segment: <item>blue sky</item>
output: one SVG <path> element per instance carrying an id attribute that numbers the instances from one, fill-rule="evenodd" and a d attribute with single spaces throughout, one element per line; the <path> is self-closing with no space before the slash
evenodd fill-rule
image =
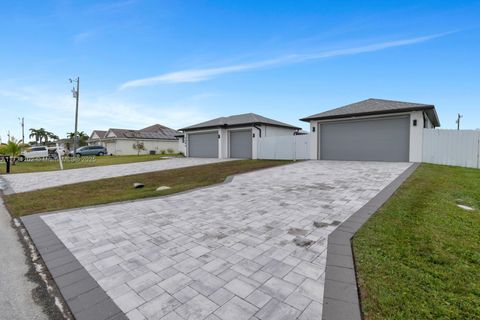
<path id="1" fill-rule="evenodd" d="M 21 134 L 18 117 L 25 117 L 26 128 L 45 128 L 63 137 L 74 127 L 74 102 L 68 77 L 81 77 L 80 129 L 88 133 L 93 129 L 119 128 L 141 128 L 156 122 L 177 128 L 224 115 L 252 112 L 306 128 L 299 118 L 371 97 L 436 104 L 443 128 L 454 128 L 457 111 L 464 115 L 462 128 L 480 129 L 480 1 L 369 1 L 180 1 L 120 0 L 114 1 L 6 1 L 0 5 L 0 38 L 3 44 L 0 54 L 0 135 L 5 142 L 8 129 L 17 139 Z"/>

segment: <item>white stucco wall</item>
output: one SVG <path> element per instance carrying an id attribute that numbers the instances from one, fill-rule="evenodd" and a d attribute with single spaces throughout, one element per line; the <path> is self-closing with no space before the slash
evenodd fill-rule
<path id="1" fill-rule="evenodd" d="M 423 138 L 424 119 L 423 115 L 423 111 L 415 111 L 410 113 L 410 127 L 409 162 L 422 162 Z M 321 122 L 315 121 L 310 121 L 310 159 L 320 159 L 320 156 L 318 148 L 318 141 L 320 138 L 320 130 Z M 357 117 L 354 119 L 367 119 L 373 117 Z M 429 120 L 427 124 L 426 122 L 427 127 L 433 127 Z M 417 124 L 415 127 L 413 124 L 413 120 L 417 120 Z M 406 113 L 400 113 L 395 115 L 401 115 Z M 348 121 L 348 118 L 344 119 Z"/>
<path id="2" fill-rule="evenodd" d="M 110 142 L 106 144 L 108 154 L 121 155 L 134 155 L 139 152 L 133 148 L 133 144 L 137 142 L 144 142 L 145 150 L 140 151 L 140 154 L 149 154 L 150 150 L 155 150 L 156 154 L 160 154 L 162 150 L 166 151 L 169 149 L 173 150 L 174 154 L 178 152 L 178 147 L 179 145 L 177 140 L 139 140 L 130 140 L 128 139 L 122 140 L 119 139 L 114 142 Z"/>
<path id="3" fill-rule="evenodd" d="M 186 146 L 185 139 L 184 137 L 180 137 L 178 140 L 178 152 L 180 153 L 184 153 L 182 154 L 186 155 Z"/>
<path id="4" fill-rule="evenodd" d="M 410 153 L 409 158 L 410 162 L 422 162 L 423 144 L 423 134 L 424 122 L 423 111 L 415 111 L 410 113 Z M 417 120 L 417 124 L 415 127 L 413 124 L 414 120 Z"/>

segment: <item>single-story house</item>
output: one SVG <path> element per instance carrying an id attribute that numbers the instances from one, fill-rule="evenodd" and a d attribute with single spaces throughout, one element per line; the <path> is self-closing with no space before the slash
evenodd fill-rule
<path id="1" fill-rule="evenodd" d="M 185 144 L 186 156 L 191 157 L 230 158 L 242 158 L 257 159 L 257 146 L 258 140 L 264 137 L 292 135 L 299 131 L 301 128 L 268 118 L 252 113 L 234 115 L 226 117 L 221 117 L 180 129 L 184 134 L 183 140 Z"/>
<path id="2" fill-rule="evenodd" d="M 393 161 L 398 162 L 422 162 L 423 128 L 432 128 L 439 127 L 440 123 L 434 105 L 376 99 L 369 99 L 299 119 L 310 123 L 311 140 L 310 147 L 310 159 L 335 160 Z"/>
<path id="3" fill-rule="evenodd" d="M 140 151 L 140 154 L 171 152 L 177 153 L 179 149 L 179 144 L 177 136 L 179 132 L 173 129 L 157 124 L 156 124 L 139 130 L 125 129 L 121 129 L 111 128 L 106 131 L 98 130 L 94 130 L 90 136 L 88 143 L 90 145 L 101 145 L 107 148 L 107 154 L 120 155 L 131 155 L 139 153 L 134 147 L 134 145 L 143 145 L 144 149 Z"/>

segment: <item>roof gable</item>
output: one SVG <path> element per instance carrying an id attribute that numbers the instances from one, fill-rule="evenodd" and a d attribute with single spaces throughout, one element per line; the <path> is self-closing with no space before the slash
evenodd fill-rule
<path id="1" fill-rule="evenodd" d="M 90 139 L 99 139 L 104 138 L 107 132 L 108 131 L 98 130 L 93 130 L 92 134 L 90 135 Z"/>
<path id="2" fill-rule="evenodd" d="M 371 98 L 366 100 L 365 100 L 316 114 L 301 119 L 299 120 L 308 122 L 312 120 L 332 119 L 359 116 L 396 113 L 414 111 L 426 111 L 427 115 L 431 121 L 436 127 L 440 126 L 440 122 L 436 113 L 434 105 L 418 103 L 405 102 Z"/>

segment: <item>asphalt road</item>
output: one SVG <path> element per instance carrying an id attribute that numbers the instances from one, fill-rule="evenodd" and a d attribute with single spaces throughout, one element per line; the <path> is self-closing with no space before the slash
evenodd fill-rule
<path id="1" fill-rule="evenodd" d="M 20 243 L 16 232 L 10 225 L 11 219 L 3 204 L 3 200 L 0 197 L 0 320 L 9 320 L 13 319 L 20 320 L 38 320 L 49 319 L 42 311 L 41 307 L 34 302 L 32 295 L 32 290 L 37 286 L 32 282 L 24 275 L 28 272 L 28 267 L 22 244 Z"/>

